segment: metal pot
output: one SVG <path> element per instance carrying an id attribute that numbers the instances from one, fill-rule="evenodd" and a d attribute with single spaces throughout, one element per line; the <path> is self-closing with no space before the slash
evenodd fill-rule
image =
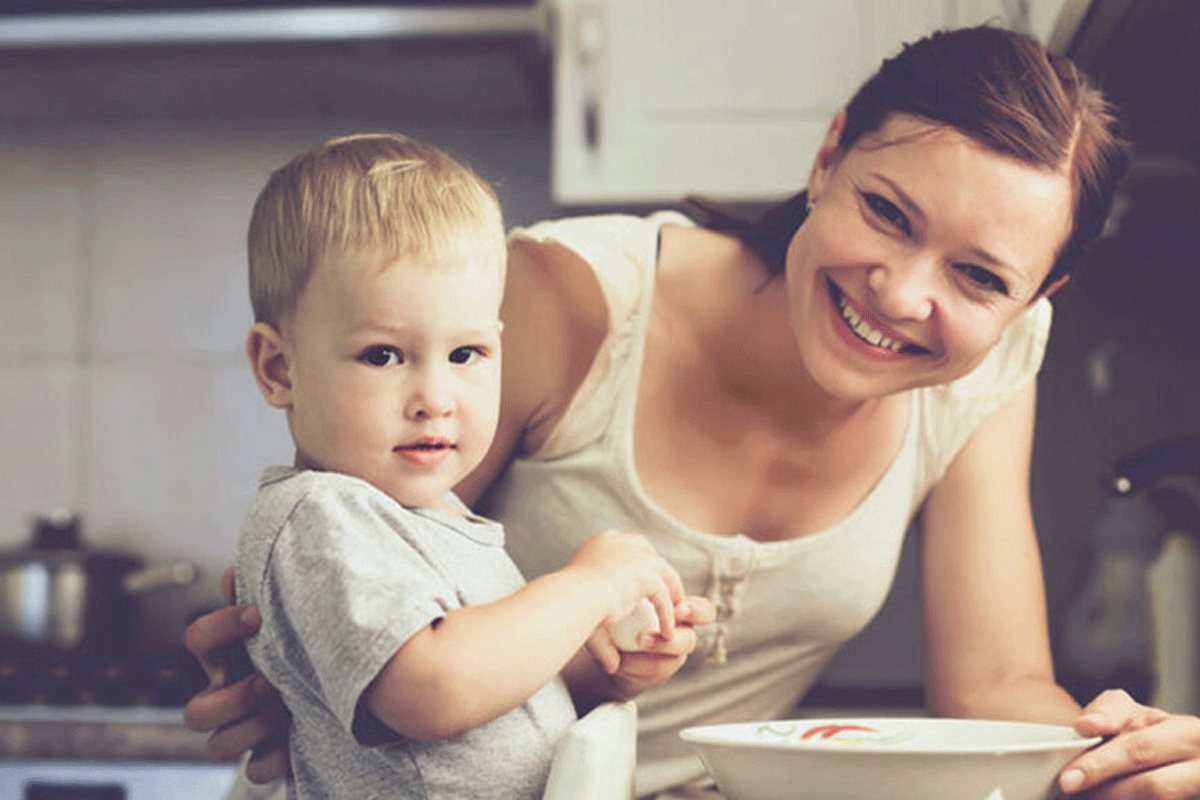
<path id="1" fill-rule="evenodd" d="M 64 511 L 36 518 L 29 547 L 0 552 L 0 640 L 11 645 L 59 650 L 122 651 L 137 644 L 140 596 L 163 587 L 188 585 L 196 579 L 196 568 L 187 561 L 148 566 L 136 555 L 122 551 L 87 548 L 81 542 L 79 517 Z"/>

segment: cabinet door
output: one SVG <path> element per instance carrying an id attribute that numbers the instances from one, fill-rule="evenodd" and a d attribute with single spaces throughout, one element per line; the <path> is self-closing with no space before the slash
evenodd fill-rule
<path id="1" fill-rule="evenodd" d="M 954 0 L 642 0 L 558 0 L 554 5 L 555 47 L 553 177 L 554 200 L 564 203 L 673 201 L 692 191 L 733 200 L 772 200 L 803 188 L 816 149 L 834 113 L 868 74 L 903 41 L 947 23 Z"/>

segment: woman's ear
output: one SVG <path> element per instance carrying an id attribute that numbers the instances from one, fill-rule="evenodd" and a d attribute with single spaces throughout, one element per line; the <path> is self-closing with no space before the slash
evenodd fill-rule
<path id="1" fill-rule="evenodd" d="M 290 357 L 282 337 L 278 330 L 267 323 L 257 322 L 251 328 L 248 335 L 245 348 L 256 381 L 264 397 L 270 405 L 278 408 L 289 409 L 291 405 Z"/>
<path id="2" fill-rule="evenodd" d="M 1034 298 L 1035 300 L 1044 297 L 1048 298 L 1056 292 L 1069 281 L 1070 277 L 1069 273 L 1062 275 L 1056 279 L 1047 287 Z"/>
<path id="3" fill-rule="evenodd" d="M 842 156 L 841 148 L 839 143 L 846 119 L 846 113 L 844 109 L 837 111 L 831 122 L 830 126 L 814 158 L 807 187 L 809 200 L 814 201 L 819 197 L 830 174 Z"/>

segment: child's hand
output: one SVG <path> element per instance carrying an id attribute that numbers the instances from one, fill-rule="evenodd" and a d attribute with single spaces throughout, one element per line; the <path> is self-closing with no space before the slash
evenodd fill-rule
<path id="1" fill-rule="evenodd" d="M 682 582 L 674 568 L 656 552 L 645 537 L 636 534 L 607 531 L 591 538 L 578 548 L 565 568 L 585 577 L 597 587 L 606 611 L 601 627 L 607 632 L 610 626 L 633 612 L 644 598 L 651 603 L 657 616 L 659 636 L 670 639 L 675 626 L 674 606 L 683 600 Z M 609 645 L 614 654 L 606 660 L 612 662 L 617 659 L 609 636 Z"/>
<path id="2" fill-rule="evenodd" d="M 681 668 L 698 643 L 694 627 L 711 623 L 715 620 L 715 609 L 710 600 L 692 595 L 676 606 L 674 612 L 676 626 L 669 638 L 653 633 L 643 635 L 640 649 L 633 652 L 619 652 L 613 645 L 609 632 L 605 626 L 598 628 L 587 643 L 588 650 L 617 686 L 617 696 L 627 700 L 650 688 L 663 684 Z"/>

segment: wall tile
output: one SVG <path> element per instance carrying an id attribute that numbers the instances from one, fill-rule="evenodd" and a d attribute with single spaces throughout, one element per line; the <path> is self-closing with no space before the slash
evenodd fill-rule
<path id="1" fill-rule="evenodd" d="M 77 350 L 80 334 L 80 321 L 85 183 L 86 147 L 81 141 L 66 136 L 0 135 L 0 162 L 4 163 L 4 178 L 0 183 L 0 263 L 0 355 L 71 355 Z"/>
<path id="2" fill-rule="evenodd" d="M 57 508 L 77 508 L 81 498 L 78 471 L 80 370 L 71 363 L 48 363 L 37 365 L 0 366 L 0 547 L 22 545 L 28 540 L 32 515 Z"/>
<path id="3" fill-rule="evenodd" d="M 129 132 L 104 136 L 99 144 L 95 196 L 96 232 L 92 346 L 98 355 L 240 352 L 250 313 L 246 292 L 245 232 L 251 205 L 270 169 L 278 165 L 276 154 L 253 137 L 198 131 Z"/>
<path id="4" fill-rule="evenodd" d="M 238 530 L 262 468 L 271 463 L 290 462 L 292 451 L 283 415 L 263 402 L 246 366 L 239 360 L 179 364 L 128 362 L 101 363 L 94 366 L 87 414 L 89 435 L 87 470 L 89 493 L 86 511 L 93 541 L 135 549 L 154 561 L 181 558 L 193 561 L 201 570 L 201 581 L 190 590 L 163 595 L 162 602 L 185 611 L 190 607 L 217 602 L 219 574 L 232 562 Z"/>

